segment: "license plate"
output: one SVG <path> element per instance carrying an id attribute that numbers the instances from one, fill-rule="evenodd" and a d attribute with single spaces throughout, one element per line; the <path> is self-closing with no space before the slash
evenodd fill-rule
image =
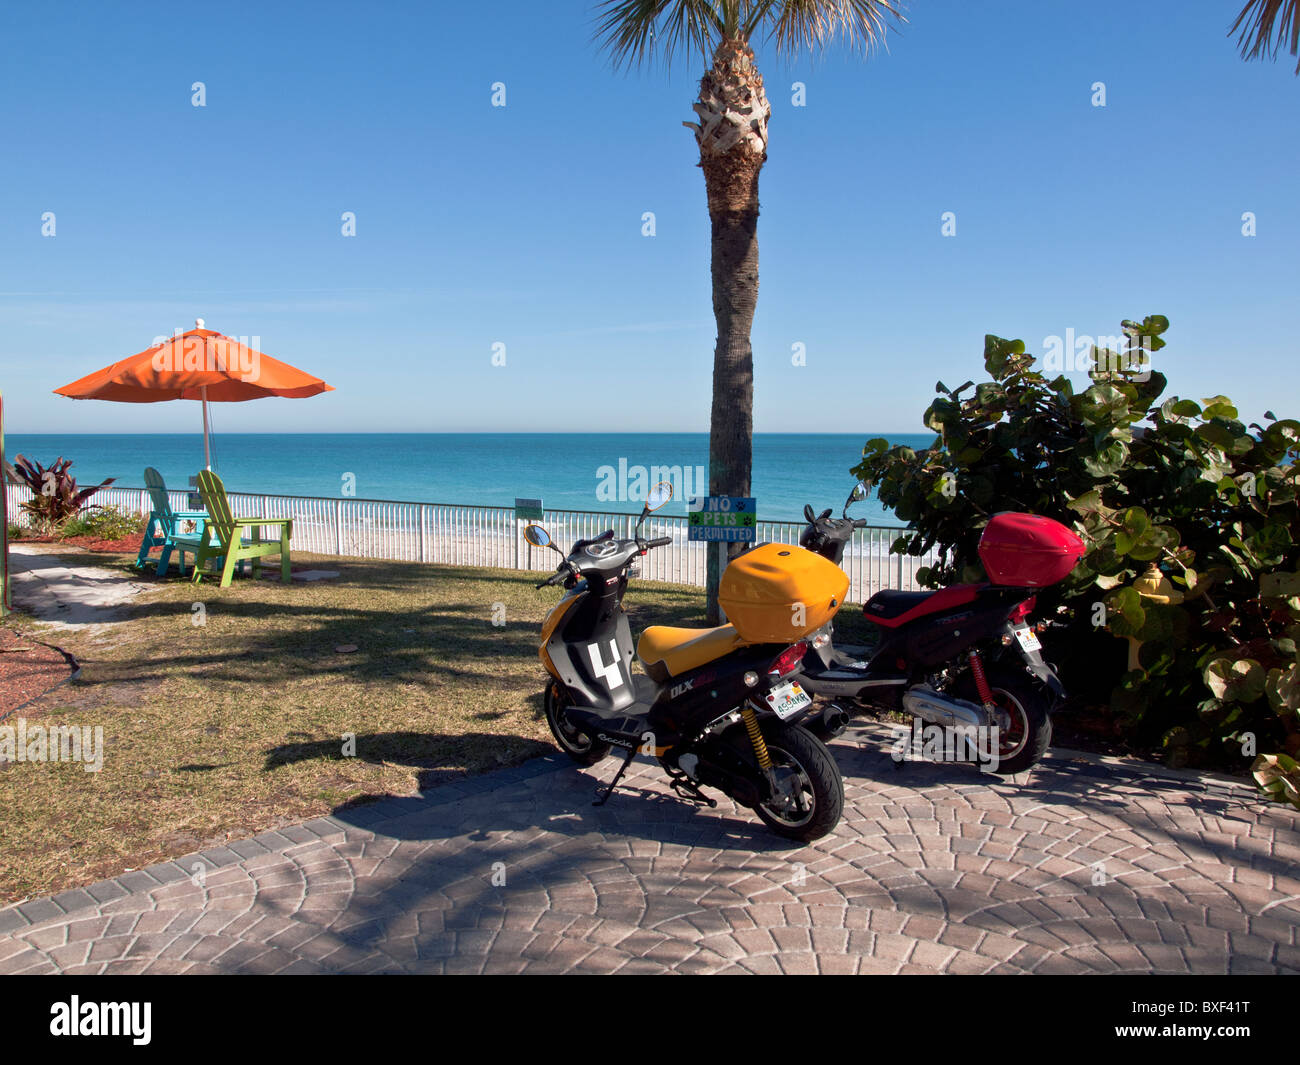
<path id="1" fill-rule="evenodd" d="M 766 694 L 768 704 L 780 719 L 784 720 L 811 704 L 811 697 L 806 694 L 797 682 L 790 682 L 779 685 Z"/>
<path id="2" fill-rule="evenodd" d="M 1029 626 L 1021 624 L 1014 627 L 1014 634 L 1020 645 L 1025 651 L 1030 652 L 1041 649 L 1041 644 L 1036 635 Z"/>

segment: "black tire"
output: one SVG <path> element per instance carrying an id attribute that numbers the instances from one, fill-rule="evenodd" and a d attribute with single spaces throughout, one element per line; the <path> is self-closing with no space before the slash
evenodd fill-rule
<path id="1" fill-rule="evenodd" d="M 565 710 L 567 698 L 559 689 L 558 684 L 551 684 L 544 694 L 545 716 L 556 743 L 573 761 L 585 766 L 595 765 L 609 755 L 612 748 L 610 744 L 598 741 L 587 732 L 569 722 Z"/>
<path id="2" fill-rule="evenodd" d="M 999 760 L 996 768 L 990 770 L 997 775 L 1012 775 L 1031 767 L 1041 759 L 1050 744 L 1052 727 L 1049 710 L 1051 703 L 1049 696 L 1027 675 L 1005 667 L 986 668 L 986 677 L 995 701 L 1010 717 L 1010 730 L 1000 730 Z M 968 672 L 958 684 L 958 696 L 980 704 L 973 676 Z"/>
<path id="3" fill-rule="evenodd" d="M 837 764 L 826 746 L 804 727 L 768 723 L 763 726 L 763 734 L 773 765 L 778 771 L 794 769 L 803 776 L 802 797 L 808 805 L 797 812 L 766 807 L 761 803 L 752 807 L 766 826 L 778 835 L 803 842 L 811 842 L 833 831 L 842 816 L 844 801 L 843 780 Z"/>

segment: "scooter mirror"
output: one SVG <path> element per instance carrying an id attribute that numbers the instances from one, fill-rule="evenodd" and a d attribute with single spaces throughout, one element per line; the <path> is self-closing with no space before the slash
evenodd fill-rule
<path id="1" fill-rule="evenodd" d="M 548 533 L 542 526 L 534 524 L 530 524 L 525 527 L 523 535 L 527 542 L 534 546 L 541 547 L 551 546 L 551 540 Z"/>
<path id="2" fill-rule="evenodd" d="M 646 512 L 652 512 L 659 509 L 673 498 L 673 488 L 670 481 L 660 481 L 648 493 L 645 503 Z"/>
<path id="3" fill-rule="evenodd" d="M 866 499 L 869 493 L 868 487 L 864 481 L 859 481 L 854 487 L 845 503 L 843 510 L 846 512 L 849 506 L 856 502 Z"/>

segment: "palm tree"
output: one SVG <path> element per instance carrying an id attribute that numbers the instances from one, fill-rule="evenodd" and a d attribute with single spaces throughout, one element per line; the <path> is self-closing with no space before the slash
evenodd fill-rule
<path id="1" fill-rule="evenodd" d="M 1276 58 L 1279 48 L 1286 43 L 1292 56 L 1300 55 L 1300 2 L 1296 0 L 1248 0 L 1229 31 L 1229 36 L 1243 26 L 1239 39 L 1239 48 L 1244 59 L 1265 58 Z M 1295 73 L 1300 76 L 1300 60 Z"/>
<path id="2" fill-rule="evenodd" d="M 709 494 L 748 497 L 751 486 L 752 448 L 753 364 L 750 336 L 758 289 L 758 177 L 767 156 L 769 106 L 750 42 L 763 33 L 782 53 L 819 49 L 838 38 L 866 54 L 883 42 L 889 20 L 905 21 L 891 0 L 606 0 L 598 6 L 597 44 L 610 54 L 616 67 L 639 64 L 660 57 L 669 62 L 676 53 L 698 54 L 711 64 L 702 77 L 694 109 L 700 121 L 682 123 L 694 131 L 704 175 L 711 229 L 711 269 L 714 314 L 717 323 L 710 430 Z M 717 588 L 720 575 L 717 554 L 710 551 L 707 584 L 709 623 L 718 622 Z M 733 557 L 741 545 L 730 545 Z"/>

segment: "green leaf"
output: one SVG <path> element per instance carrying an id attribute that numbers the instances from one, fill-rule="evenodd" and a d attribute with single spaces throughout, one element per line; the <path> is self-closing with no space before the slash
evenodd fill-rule
<path id="1" fill-rule="evenodd" d="M 1093 489 L 1076 497 L 1068 503 L 1069 508 L 1081 514 L 1086 514 L 1096 512 L 1102 509 L 1100 490 Z"/>
<path id="2" fill-rule="evenodd" d="M 1265 684 L 1265 690 L 1271 707 L 1279 714 L 1294 714 L 1300 711 L 1300 665 L 1293 664 L 1285 670 L 1276 667 L 1269 670 Z"/>
<path id="3" fill-rule="evenodd" d="M 1214 659 L 1208 664 L 1203 672 L 1204 682 L 1218 700 L 1251 703 L 1258 699 L 1265 691 L 1266 675 L 1259 663 L 1252 659 L 1235 659 L 1225 656 Z"/>
<path id="4" fill-rule="evenodd" d="M 1151 526 L 1150 518 L 1145 510 L 1140 507 L 1129 507 L 1121 517 L 1121 522 L 1126 532 L 1135 537 L 1141 538 Z"/>
<path id="5" fill-rule="evenodd" d="M 1110 383 L 1102 382 L 1091 386 L 1078 397 L 1080 412 L 1085 419 L 1092 421 L 1121 421 L 1128 411 L 1129 399 L 1121 389 Z"/>
<path id="6" fill-rule="evenodd" d="M 1086 454 L 1081 458 L 1084 469 L 1092 476 L 1100 479 L 1109 478 L 1123 466 L 1129 455 L 1129 447 L 1125 441 L 1117 440 L 1090 455 Z"/>
<path id="7" fill-rule="evenodd" d="M 1138 543 L 1127 552 L 1134 560 L 1151 561 L 1159 558 L 1178 545 L 1179 535 L 1176 529 L 1163 525 L 1150 527 L 1140 538 Z"/>
<path id="8" fill-rule="evenodd" d="M 1001 380 L 1006 374 L 1009 363 L 1013 356 L 1023 354 L 1026 349 L 1022 340 L 1007 340 L 990 334 L 985 336 L 985 351 L 984 355 L 986 369 L 997 380 Z"/>
<path id="9" fill-rule="evenodd" d="M 1124 586 L 1113 593 L 1105 599 L 1108 613 L 1108 629 L 1117 636 L 1136 636 L 1146 622 L 1146 615 L 1140 595 L 1130 586 Z"/>
<path id="10" fill-rule="evenodd" d="M 1202 417 L 1207 420 L 1215 418 L 1221 418 L 1235 420 L 1238 416 L 1237 409 L 1228 397 L 1220 395 L 1204 399 Z"/>

